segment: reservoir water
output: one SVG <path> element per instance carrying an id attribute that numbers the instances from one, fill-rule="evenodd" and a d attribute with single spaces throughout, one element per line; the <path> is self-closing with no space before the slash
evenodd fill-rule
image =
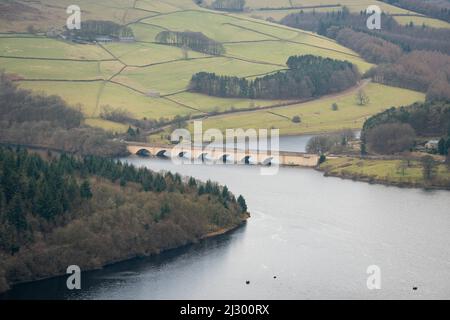
<path id="1" fill-rule="evenodd" d="M 321 173 L 310 169 L 282 168 L 276 176 L 261 176 L 259 167 L 240 165 L 192 165 L 176 166 L 169 160 L 148 159 L 132 157 L 125 160 L 138 166 L 145 166 L 154 170 L 169 170 L 201 179 L 211 179 L 227 185 L 236 194 L 242 194 L 246 197 L 252 216 L 247 225 L 227 235 L 164 253 L 157 257 L 136 259 L 111 266 L 98 271 L 82 273 L 82 291 L 70 292 L 65 288 L 66 276 L 17 286 L 2 298 L 116 299 L 313 299 L 350 298 L 380 299 L 450 298 L 450 193 L 446 191 L 427 191 L 416 189 L 403 189 L 323 177 Z M 381 290 L 367 289 L 367 267 L 377 265 L 381 271 Z"/>

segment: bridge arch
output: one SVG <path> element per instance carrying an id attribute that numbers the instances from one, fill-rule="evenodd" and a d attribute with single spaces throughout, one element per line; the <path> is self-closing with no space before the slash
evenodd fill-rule
<path id="1" fill-rule="evenodd" d="M 273 164 L 274 158 L 275 157 L 269 157 L 267 158 L 261 162 L 261 164 L 267 166 L 271 166 Z"/>
<path id="2" fill-rule="evenodd" d="M 151 152 L 147 149 L 145 148 L 141 148 L 143 149 L 139 149 L 135 154 L 142 157 L 149 157 L 151 156 Z"/>
<path id="3" fill-rule="evenodd" d="M 165 149 L 161 149 L 163 150 L 160 150 L 156 152 L 156 156 L 162 158 L 166 158 L 168 157 L 166 153 L 167 153 L 167 150 Z"/>
<path id="4" fill-rule="evenodd" d="M 222 162 L 223 163 L 227 163 L 231 161 L 233 161 L 233 157 L 229 154 L 224 154 L 220 156 L 218 160 Z"/>
<path id="5" fill-rule="evenodd" d="M 208 155 L 209 154 L 204 152 L 202 153 L 198 156 L 198 159 L 200 159 L 204 162 L 209 160 Z"/>
<path id="6" fill-rule="evenodd" d="M 188 151 L 182 151 L 178 153 L 178 157 L 181 158 L 185 158 L 189 153 Z"/>
<path id="7" fill-rule="evenodd" d="M 252 164 L 251 159 L 252 161 L 252 157 L 249 155 L 247 155 L 243 158 L 242 158 L 241 162 L 247 165 L 248 165 Z"/>

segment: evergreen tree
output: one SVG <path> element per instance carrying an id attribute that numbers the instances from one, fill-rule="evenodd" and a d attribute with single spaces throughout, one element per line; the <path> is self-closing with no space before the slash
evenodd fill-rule
<path id="1" fill-rule="evenodd" d="M 24 231 L 27 227 L 27 221 L 25 216 L 25 212 L 24 205 L 23 201 L 19 194 L 15 194 L 10 202 L 9 207 L 7 210 L 7 219 L 10 224 L 14 226 L 15 226 L 16 230 L 20 231 Z"/>
<path id="2" fill-rule="evenodd" d="M 237 200 L 238 203 L 242 211 L 243 212 L 247 212 L 248 209 L 247 206 L 246 202 L 243 196 L 241 195 L 240 195 Z"/>
<path id="3" fill-rule="evenodd" d="M 195 187 L 197 186 L 197 182 L 196 182 L 195 178 L 191 177 L 190 176 L 189 181 L 188 183 L 190 187 Z"/>
<path id="4" fill-rule="evenodd" d="M 222 197 L 225 201 L 229 200 L 230 196 L 228 187 L 225 185 L 222 190 Z"/>
<path id="5" fill-rule="evenodd" d="M 93 194 L 92 193 L 90 184 L 88 180 L 84 180 L 80 187 L 80 194 L 81 198 L 85 199 L 89 199 L 92 198 Z"/>
<path id="6" fill-rule="evenodd" d="M 441 155 L 446 155 L 448 150 L 447 148 L 446 150 L 446 140 L 443 138 L 441 138 L 438 143 L 438 153 Z"/>

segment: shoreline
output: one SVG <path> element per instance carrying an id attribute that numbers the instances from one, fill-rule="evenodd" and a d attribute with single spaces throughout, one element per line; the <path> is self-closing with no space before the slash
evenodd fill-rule
<path id="1" fill-rule="evenodd" d="M 241 219 L 239 223 L 233 226 L 226 228 L 222 228 L 215 231 L 209 232 L 195 240 L 189 242 L 182 245 L 173 247 L 165 248 L 160 250 L 156 253 L 152 253 L 147 255 L 134 255 L 111 261 L 106 262 L 99 267 L 82 270 L 82 273 L 96 271 L 101 270 L 108 267 L 119 263 L 123 263 L 129 261 L 140 258 L 146 258 L 159 255 L 168 251 L 182 248 L 188 246 L 196 244 L 207 240 L 226 235 L 235 231 L 242 227 L 244 227 L 251 216 L 247 211 Z M 4 290 L 0 289 L 0 300 L 7 300 L 7 297 L 1 297 L 7 295 L 9 291 L 13 290 L 14 287 L 33 283 L 57 278 L 67 276 L 66 272 L 54 275 L 27 281 L 19 282 L 11 284 Z"/>
<path id="2" fill-rule="evenodd" d="M 334 173 L 328 170 L 317 167 L 315 170 L 323 173 L 324 178 L 330 177 L 339 178 L 343 180 L 351 180 L 355 182 L 367 183 L 373 185 L 382 185 L 390 187 L 395 187 L 405 189 L 420 189 L 424 190 L 445 191 L 450 191 L 450 186 L 429 185 L 421 183 L 407 182 L 403 182 L 395 181 L 379 178 L 370 177 L 370 176 L 354 174 L 354 175 L 350 174 Z"/>

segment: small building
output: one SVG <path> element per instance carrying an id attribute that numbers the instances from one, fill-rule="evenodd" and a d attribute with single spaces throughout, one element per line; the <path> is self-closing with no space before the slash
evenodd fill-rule
<path id="1" fill-rule="evenodd" d="M 121 36 L 120 38 L 119 36 L 119 41 L 121 42 L 130 43 L 135 42 L 135 38 L 132 36 Z"/>
<path id="2" fill-rule="evenodd" d="M 107 36 L 99 36 L 95 38 L 96 43 L 97 42 L 104 43 L 109 43 L 113 42 L 113 39 L 111 37 Z"/>
<path id="3" fill-rule="evenodd" d="M 438 148 L 439 140 L 432 140 L 428 141 L 425 145 L 425 148 L 428 150 L 437 150 Z"/>

